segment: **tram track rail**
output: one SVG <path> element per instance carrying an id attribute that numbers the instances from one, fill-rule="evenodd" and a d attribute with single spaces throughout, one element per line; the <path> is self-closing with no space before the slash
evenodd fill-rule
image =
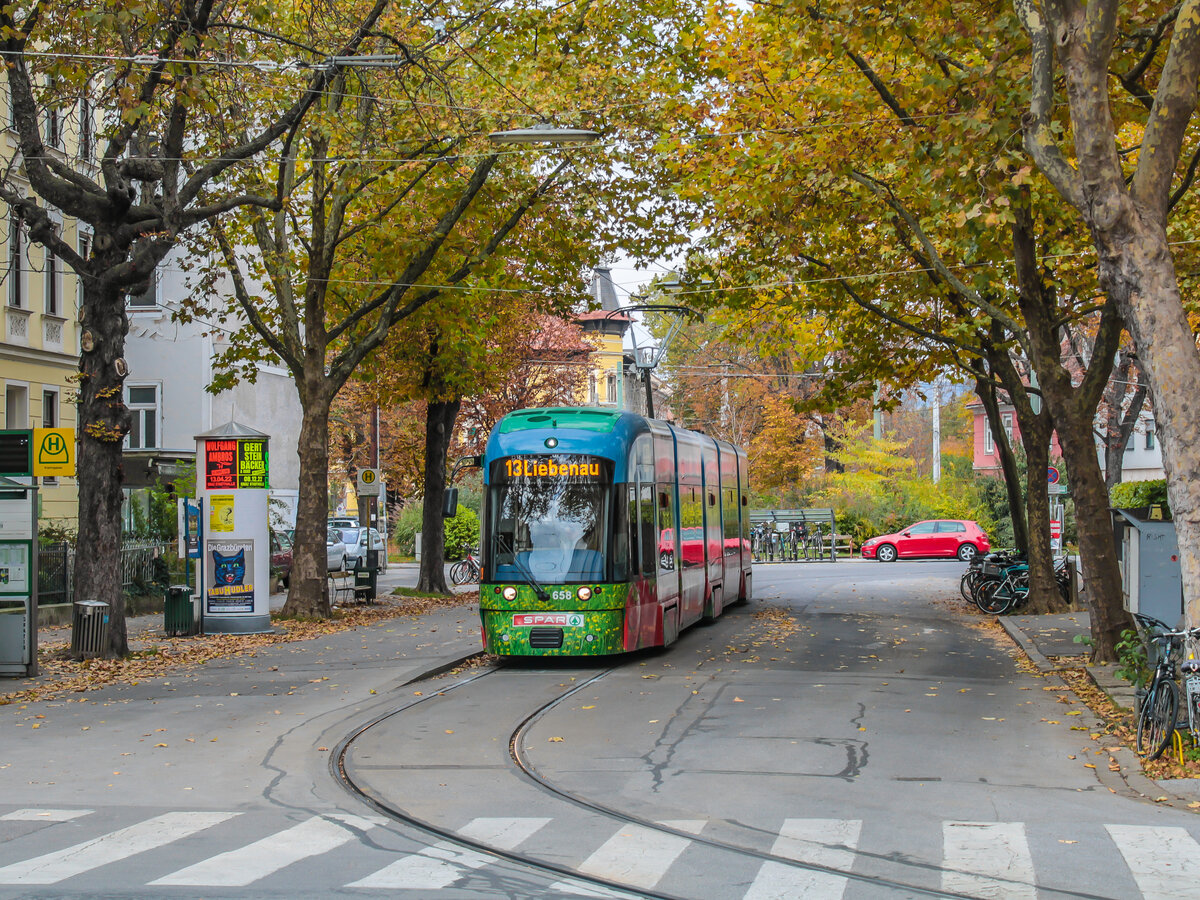
<path id="1" fill-rule="evenodd" d="M 514 772 L 533 786 L 580 810 L 626 825 L 635 826 L 688 841 L 715 851 L 845 879 L 851 882 L 909 895 L 954 900 L 975 900 L 979 895 L 959 892 L 792 858 L 686 831 L 601 803 L 559 785 L 539 771 L 520 749 L 530 729 L 553 710 L 622 667 L 622 663 L 606 668 L 570 687 L 524 716 L 508 737 L 508 753 Z M 517 851 L 494 847 L 418 817 L 360 787 L 347 770 L 345 760 L 356 739 L 377 726 L 433 700 L 441 698 L 497 673 L 496 667 L 476 673 L 377 716 L 356 728 L 336 745 L 329 764 L 334 778 L 344 789 L 382 815 L 419 832 L 470 851 L 486 854 L 545 875 L 649 900 L 692 900 L 683 896 L 611 880 Z M 1116 900 L 1110 896 L 988 876 L 995 883 L 1024 889 L 1033 886 L 1043 898 L 1059 897 L 1069 900 Z M 939 866 L 910 860 L 901 864 L 935 874 L 948 871 Z M 892 864 L 899 864 L 894 857 L 872 854 L 859 849 L 854 851 L 855 857 L 873 857 Z"/>

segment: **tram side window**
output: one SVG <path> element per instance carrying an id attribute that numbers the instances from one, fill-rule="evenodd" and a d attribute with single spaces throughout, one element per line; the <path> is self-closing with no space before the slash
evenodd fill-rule
<path id="1" fill-rule="evenodd" d="M 722 507 L 723 519 L 724 553 L 729 556 L 738 554 L 739 524 L 736 492 L 732 490 L 725 490 L 723 498 L 724 502 Z"/>
<path id="2" fill-rule="evenodd" d="M 703 505 L 702 491 L 698 488 L 680 486 L 681 549 L 682 563 L 685 568 L 704 564 L 705 556 Z"/>
<path id="3" fill-rule="evenodd" d="M 655 527 L 655 508 L 654 485 L 641 485 L 640 490 L 640 497 L 637 513 L 639 520 L 634 526 L 639 528 L 641 569 L 642 574 L 650 576 L 655 574 L 658 564 L 657 559 L 658 555 L 657 548 L 658 537 Z"/>
<path id="4" fill-rule="evenodd" d="M 670 487 L 660 486 L 658 492 L 658 512 L 659 522 L 658 543 L 657 547 L 660 571 L 674 571 L 679 567 L 674 552 L 674 503 Z"/>
<path id="5" fill-rule="evenodd" d="M 631 487 L 627 496 L 618 489 L 613 492 L 616 508 L 614 512 L 614 522 L 619 523 L 613 530 L 612 565 L 612 581 L 626 581 L 637 562 L 630 560 L 630 552 L 632 547 L 629 526 L 632 519 L 631 504 L 633 491 Z"/>

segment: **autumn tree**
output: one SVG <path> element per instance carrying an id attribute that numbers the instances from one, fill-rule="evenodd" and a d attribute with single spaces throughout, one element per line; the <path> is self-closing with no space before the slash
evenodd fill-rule
<path id="1" fill-rule="evenodd" d="M 1192 123 L 1200 77 L 1200 2 L 1156 3 L 1126 7 L 1112 0 L 1035 2 L 1015 0 L 1013 6 L 1030 37 L 1030 101 L 1022 123 L 1026 149 L 1054 188 L 1078 213 L 1086 225 L 1098 258 L 1100 284 L 1118 306 L 1133 338 L 1155 406 L 1155 421 L 1162 447 L 1170 501 L 1177 529 L 1188 622 L 1200 622 L 1200 422 L 1191 407 L 1200 388 L 1200 358 L 1175 271 L 1180 248 L 1172 243 L 1179 230 L 1190 236 L 1191 194 L 1200 148 Z"/>
<path id="2" fill-rule="evenodd" d="M 707 40 L 695 42 L 711 87 L 686 101 L 695 130 L 674 141 L 688 193 L 704 208 L 707 252 L 723 261 L 726 290 L 743 281 L 788 284 L 788 302 L 800 317 L 819 313 L 859 329 L 841 386 L 862 394 L 881 368 L 911 364 L 914 349 L 934 367 L 954 366 L 1005 391 L 1016 407 L 1032 475 L 1026 489 L 1034 589 L 1039 597 L 1052 598 L 1045 485 L 1034 482 L 1054 427 L 1062 437 L 1081 510 L 1079 534 L 1093 592 L 1093 651 L 1097 659 L 1111 658 L 1116 635 L 1124 623 L 1103 488 L 1090 433 L 1120 327 L 1119 309 L 1095 301 L 1094 278 L 1079 255 L 1083 247 L 1073 210 L 1055 200 L 1023 151 L 1008 138 L 1020 128 L 1013 102 L 1025 73 L 1010 48 L 1023 42 L 1019 20 L 985 4 L 964 2 L 919 11 L 888 4 L 758 7 L 747 11 L 724 9 L 709 20 Z M 1105 341 L 1078 382 L 1063 361 L 1061 328 L 1092 317 Z M 1036 371 L 1039 388 L 1023 379 L 1022 369 Z M 757 180 L 770 171 L 771 191 L 762 190 Z M 861 331 L 883 328 L 889 341 Z"/>
<path id="3" fill-rule="evenodd" d="M 303 40 L 278 38 L 276 10 L 259 4 L 166 1 L 149 8 L 99 0 L 85 3 L 11 3 L 0 9 L 0 28 L 18 152 L 0 179 L 0 197 L 28 230 L 28 237 L 77 272 L 81 282 L 81 347 L 78 396 L 79 552 L 76 558 L 75 599 L 103 600 L 111 606 L 109 655 L 125 655 L 127 642 L 120 572 L 122 443 L 132 420 L 123 400 L 126 295 L 143 291 L 162 260 L 187 232 L 238 207 L 277 208 L 281 199 L 272 191 L 247 191 L 229 175 L 291 134 L 374 28 L 386 3 L 364 4 L 351 11 L 320 5 L 296 6 L 293 25 L 304 28 Z M 63 216 L 87 224 L 91 242 L 80 242 L 60 225 Z M 67 156 L 58 128 L 70 119 L 76 156 Z M 217 118 L 226 126 L 219 132 L 212 127 Z M 58 122 L 52 135 L 43 124 Z"/>

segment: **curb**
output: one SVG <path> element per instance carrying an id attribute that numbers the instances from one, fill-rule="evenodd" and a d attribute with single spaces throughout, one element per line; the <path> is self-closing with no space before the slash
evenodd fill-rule
<path id="1" fill-rule="evenodd" d="M 1113 792 L 1149 802 L 1159 806 L 1167 806 L 1191 813 L 1198 812 L 1195 808 L 1189 806 L 1194 800 L 1170 794 L 1162 785 L 1143 774 L 1140 759 L 1134 751 L 1123 746 L 1107 749 L 1097 746 L 1095 754 L 1107 753 L 1110 765 L 1115 765 L 1119 768 L 1115 772 L 1107 766 L 1096 765 L 1093 770 L 1099 783 Z M 1031 660 L 1040 673 L 1053 674 L 1059 668 L 1046 658 L 1027 635 L 1005 617 L 997 617 L 1005 631 Z M 1099 683 L 1090 667 L 1085 667 L 1089 678 L 1097 687 L 1111 697 L 1111 693 L 1106 686 Z M 1093 715 L 1088 721 L 1093 731 L 1098 730 L 1103 723 Z M 1065 688 L 1070 688 L 1063 682 Z"/>

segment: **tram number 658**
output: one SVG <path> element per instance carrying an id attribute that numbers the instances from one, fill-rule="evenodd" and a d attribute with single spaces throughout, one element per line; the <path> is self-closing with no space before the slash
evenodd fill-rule
<path id="1" fill-rule="evenodd" d="M 568 590 L 555 590 L 550 593 L 553 600 L 571 600 L 574 594 Z"/>

